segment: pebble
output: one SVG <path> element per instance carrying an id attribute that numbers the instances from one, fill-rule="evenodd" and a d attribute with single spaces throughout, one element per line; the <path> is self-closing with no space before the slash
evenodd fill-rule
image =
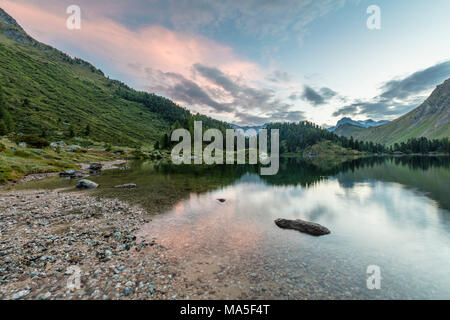
<path id="1" fill-rule="evenodd" d="M 23 290 L 16 293 L 17 294 L 12 295 L 12 299 L 14 299 L 14 300 L 23 298 L 30 294 L 30 290 Z"/>

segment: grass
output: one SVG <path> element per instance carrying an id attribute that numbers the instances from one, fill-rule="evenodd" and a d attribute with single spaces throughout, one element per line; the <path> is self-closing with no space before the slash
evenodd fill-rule
<path id="1" fill-rule="evenodd" d="M 112 142 L 116 145 L 132 146 L 151 145 L 170 129 L 171 124 L 159 114 L 152 112 L 142 104 L 121 98 L 116 92 L 119 87 L 126 91 L 136 92 L 128 88 L 123 89 L 121 84 L 106 77 L 97 69 L 91 65 L 74 60 L 57 50 L 42 44 L 34 46 L 17 42 L 2 35 L 2 29 L 8 28 L 0 23 L 0 88 L 3 92 L 7 107 L 16 124 L 16 132 L 38 135 L 46 131 L 50 140 L 68 138 L 71 129 L 79 136 L 84 136 L 88 124 L 90 128 L 89 137 L 96 141 Z"/>
<path id="2" fill-rule="evenodd" d="M 114 154 L 106 151 L 91 149 L 80 152 L 68 152 L 64 151 L 58 152 L 50 148 L 40 149 L 36 149 L 23 147 L 19 147 L 16 143 L 3 139 L 0 143 L 0 150 L 4 150 L 0 152 L 0 184 L 17 181 L 26 175 L 30 174 L 58 172 L 63 170 L 80 168 L 80 163 L 85 163 L 112 160 L 116 157 Z"/>
<path id="3" fill-rule="evenodd" d="M 322 140 L 322 141 L 296 153 L 283 153 L 281 157 L 294 158 L 302 158 L 312 163 L 319 168 L 330 168 L 338 165 L 346 161 L 363 157 L 367 156 L 368 154 L 360 151 L 344 148 L 331 142 L 327 140 Z"/>

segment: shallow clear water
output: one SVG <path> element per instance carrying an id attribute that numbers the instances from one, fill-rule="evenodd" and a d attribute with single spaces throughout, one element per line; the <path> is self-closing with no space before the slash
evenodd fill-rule
<path id="1" fill-rule="evenodd" d="M 450 162 L 448 157 L 403 157 L 399 158 L 376 158 L 356 160 L 335 166 L 309 163 L 294 159 L 284 159 L 277 176 L 258 176 L 258 168 L 247 166 L 224 166 L 212 167 L 190 166 L 174 166 L 169 164 L 137 163 L 128 170 L 107 171 L 92 179 L 102 185 L 94 194 L 116 197 L 142 205 L 151 211 L 160 213 L 148 224 L 142 227 L 138 237 L 153 239 L 167 248 L 164 254 L 178 260 L 181 275 L 196 283 L 208 285 L 209 297 L 220 298 L 340 299 L 450 299 Z M 274 223 L 277 218 L 302 219 L 322 224 L 331 230 L 331 235 L 315 237 L 295 231 L 279 229 Z M 373 264 L 381 269 L 381 289 L 367 289 L 367 268 Z M 74 185 L 74 181 L 60 181 L 55 178 L 33 184 L 28 187 L 60 187 Z M 139 187 L 134 190 L 117 190 L 110 187 L 123 183 L 136 183 Z M 224 203 L 219 203 L 218 198 L 227 199 Z"/>
<path id="2" fill-rule="evenodd" d="M 203 264 L 194 261 L 207 261 L 211 264 L 226 265 L 234 271 L 221 281 L 230 281 L 234 276 L 244 287 L 253 286 L 254 297 L 307 298 L 450 298 L 450 214 L 447 200 L 450 181 L 448 161 L 427 165 L 414 166 L 413 160 L 400 162 L 392 159 L 385 159 L 371 163 L 357 163 L 328 176 L 317 175 L 317 180 L 302 179 L 304 166 L 292 160 L 281 172 L 280 179 L 261 177 L 252 172 L 241 175 L 230 185 L 200 194 L 192 194 L 143 228 L 140 235 L 153 238 L 168 247 L 175 256 L 184 258 L 189 265 L 186 272 L 208 277 Z M 314 237 L 294 231 L 280 229 L 273 223 L 276 218 L 302 219 L 322 224 L 331 230 L 331 235 Z M 381 273 L 381 289 L 372 291 L 366 287 L 368 265 L 380 266 Z M 283 174 L 291 178 L 298 175 L 298 182 L 282 178 Z M 223 198 L 227 201 L 221 204 L 217 198 Z"/>

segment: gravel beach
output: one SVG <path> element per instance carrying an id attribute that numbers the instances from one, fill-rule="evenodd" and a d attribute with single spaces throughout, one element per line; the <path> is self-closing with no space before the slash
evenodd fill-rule
<path id="1" fill-rule="evenodd" d="M 283 293 L 272 295 L 267 292 L 253 275 L 247 275 L 237 271 L 233 266 L 212 256 L 205 260 L 180 256 L 170 249 L 159 244 L 157 239 L 149 239 L 148 235 L 137 240 L 136 235 L 142 226 L 151 221 L 152 216 L 139 206 L 131 206 L 118 200 L 95 197 L 89 192 L 69 192 L 62 190 L 40 191 L 17 191 L 1 192 L 0 201 L 0 299 L 84 299 L 159 299 L 254 298 L 260 297 L 283 298 Z M 73 279 L 75 270 L 79 270 L 79 288 L 70 288 L 70 283 L 74 285 Z"/>
<path id="2" fill-rule="evenodd" d="M 55 191 L 20 191 L 16 192 L 3 193 L 0 199 L 1 216 L 0 221 L 0 299 L 94 299 L 131 298 L 149 298 L 164 297 L 163 293 L 155 290 L 154 272 L 163 266 L 160 260 L 152 254 L 152 250 L 147 250 L 146 260 L 139 256 L 139 250 L 150 245 L 159 251 L 163 250 L 152 244 L 141 243 L 137 248 L 133 233 L 141 225 L 149 220 L 144 211 L 115 200 L 99 199 L 80 192 L 67 193 Z M 81 272 L 81 289 L 70 291 L 67 286 L 71 266 L 78 267 Z"/>

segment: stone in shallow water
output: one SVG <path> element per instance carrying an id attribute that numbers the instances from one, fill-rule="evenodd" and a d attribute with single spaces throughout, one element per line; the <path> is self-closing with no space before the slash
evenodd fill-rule
<path id="1" fill-rule="evenodd" d="M 115 188 L 130 189 L 136 188 L 137 187 L 136 184 L 130 183 L 128 184 L 120 185 L 113 187 Z"/>
<path id="2" fill-rule="evenodd" d="M 82 171 L 72 170 L 69 170 L 62 172 L 59 174 L 61 178 L 66 178 L 75 179 L 84 177 L 84 175 Z"/>
<path id="3" fill-rule="evenodd" d="M 86 179 L 85 179 L 78 181 L 78 182 L 76 186 L 77 189 L 94 189 L 98 187 L 99 185 L 96 183 Z"/>
<path id="4" fill-rule="evenodd" d="M 316 236 L 318 236 L 325 235 L 330 233 L 330 230 L 323 226 L 319 224 L 306 221 L 298 219 L 297 220 L 277 219 L 276 221 L 275 219 L 275 224 L 279 227 L 285 229 L 292 229 L 297 230 L 301 232 Z"/>

